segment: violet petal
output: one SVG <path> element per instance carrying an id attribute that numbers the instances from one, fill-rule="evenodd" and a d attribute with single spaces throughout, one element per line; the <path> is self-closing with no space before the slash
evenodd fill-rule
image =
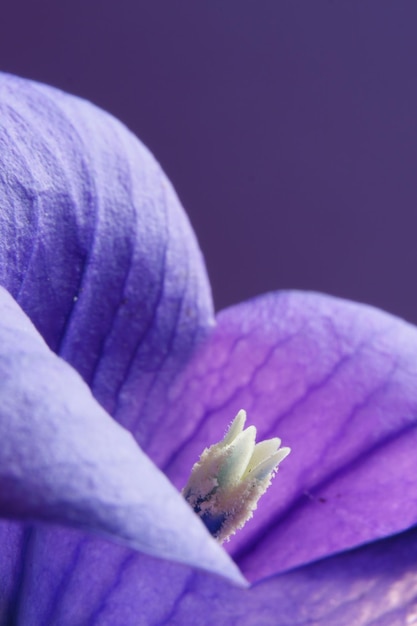
<path id="1" fill-rule="evenodd" d="M 250 522 L 226 546 L 248 577 L 252 580 L 407 529 L 417 522 L 417 384 L 417 328 L 376 309 L 320 295 L 289 292 L 265 296 L 222 312 L 215 331 L 168 394 L 169 412 L 164 405 L 160 415 L 161 422 L 147 451 L 178 487 L 185 485 L 190 469 L 204 448 L 222 437 L 227 425 L 242 407 L 248 411 L 248 423 L 256 424 L 259 440 L 277 435 L 292 449 Z"/>
<path id="2" fill-rule="evenodd" d="M 317 626 L 401 626 L 415 622 L 417 601 L 417 575 L 415 565 L 417 557 L 417 532 L 415 528 L 398 536 L 394 536 L 272 578 L 264 580 L 247 591 L 236 590 L 208 576 L 199 576 L 188 580 L 179 598 L 171 610 L 168 622 L 174 626 L 184 626 L 191 620 L 196 626 L 225 625 L 235 622 L 245 626 L 307 626 L 313 624 Z M 194 619 L 194 615 L 202 615 L 201 619 Z"/>
<path id="3" fill-rule="evenodd" d="M 152 409 L 147 403 L 149 389 L 163 388 L 189 356 L 195 345 L 213 323 L 211 295 L 203 260 L 188 220 L 171 185 L 148 150 L 116 119 L 88 102 L 41 84 L 0 73 L 0 283 L 14 296 L 52 349 L 72 364 L 88 383 L 101 405 L 128 428 L 141 417 L 140 441 L 144 442 L 153 426 Z"/>
<path id="4" fill-rule="evenodd" d="M 35 626 L 52 623 L 68 626 L 79 623 L 88 626 L 136 626 L 142 624 L 181 626 L 227 626 L 237 623 L 243 626 L 397 626 L 414 622 L 417 598 L 417 533 L 416 529 L 346 552 L 262 581 L 248 589 L 237 588 L 224 579 L 175 563 L 159 560 L 78 532 L 61 529 L 44 529 L 33 531 L 30 545 L 32 560 L 26 570 L 18 613 L 19 623 Z M 49 554 L 55 554 L 51 562 Z"/>
<path id="5" fill-rule="evenodd" d="M 4 517 L 30 521 L 36 520 L 73 525 L 110 536 L 115 540 L 151 554 L 201 566 L 241 581 L 237 568 L 206 530 L 179 494 L 139 448 L 131 435 L 111 418 L 94 399 L 88 387 L 70 366 L 51 352 L 28 319 L 6 291 L 0 288 L 0 515 Z"/>

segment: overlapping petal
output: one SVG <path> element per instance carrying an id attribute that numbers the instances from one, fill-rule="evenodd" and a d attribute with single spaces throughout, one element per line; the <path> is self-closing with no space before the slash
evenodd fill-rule
<path id="1" fill-rule="evenodd" d="M 217 328 L 166 396 L 170 409 L 161 408 L 161 428 L 154 428 L 154 439 L 146 450 L 179 488 L 184 484 L 191 466 L 205 446 L 220 439 L 227 424 L 242 406 L 248 411 L 249 421 L 257 426 L 260 439 L 279 435 L 292 451 L 266 495 L 262 499 L 253 520 L 232 539 L 228 548 L 247 576 L 252 580 L 404 530 L 417 523 L 417 385 L 417 329 L 401 320 L 372 308 L 316 294 L 290 292 L 265 296 L 222 312 L 219 316 Z"/>
<path id="2" fill-rule="evenodd" d="M 231 545 L 238 563 L 255 580 L 268 573 L 275 575 L 241 594 L 221 579 L 204 576 L 173 563 L 160 563 L 125 549 L 64 530 L 36 529 L 31 538 L 32 566 L 25 576 L 22 615 L 36 614 L 39 625 L 52 615 L 61 624 L 71 623 L 69 616 L 89 615 L 87 623 L 106 623 L 110 616 L 123 615 L 122 623 L 134 618 L 139 586 L 144 592 L 140 611 L 144 624 L 154 622 L 185 624 L 195 611 L 201 624 L 210 624 L 213 614 L 219 625 L 238 616 L 243 624 L 271 623 L 272 615 L 280 615 L 280 624 L 306 623 L 313 613 L 318 624 L 337 624 L 341 615 L 350 615 L 351 623 L 366 624 L 377 614 L 383 624 L 412 612 L 417 587 L 410 560 L 403 557 L 409 540 L 412 555 L 416 541 L 412 532 L 388 541 L 276 577 L 276 573 L 292 566 L 293 562 L 304 563 L 403 530 L 415 523 L 415 423 L 414 352 L 417 340 L 415 328 L 377 310 L 314 294 L 285 293 L 267 296 L 221 313 L 217 329 L 196 354 L 190 366 L 166 394 L 164 431 L 155 431 L 156 450 L 171 451 L 170 460 L 158 459 L 179 483 L 193 455 L 219 429 L 223 430 L 227 412 L 245 403 L 254 414 L 259 413 L 258 428 L 266 437 L 274 427 L 293 447 L 295 459 L 283 466 L 250 525 L 241 532 L 252 551 Z M 198 416 L 198 406 L 212 403 L 211 415 L 194 422 L 189 411 Z M 145 599 L 169 586 L 164 602 L 146 604 Z M 99 578 L 89 594 L 80 593 L 81 580 Z M 322 483 L 340 495 L 333 498 L 320 491 Z M 170 417 L 179 439 L 177 452 L 169 422 Z M 54 553 L 55 560 L 45 569 L 46 554 Z M 388 573 L 381 569 L 381 559 L 392 565 Z M 256 382 L 263 385 L 261 393 L 254 393 Z M 44 593 L 35 595 L 41 580 Z M 291 536 L 293 524 L 299 525 Z M 207 381 L 204 390 L 199 381 Z M 318 455 L 320 445 L 325 452 Z"/>
<path id="3" fill-rule="evenodd" d="M 207 532 L 180 495 L 140 449 L 131 435 L 111 418 L 93 398 L 88 387 L 70 366 L 51 352 L 26 316 L 6 291 L 0 288 L 0 445 L 0 516 L 29 521 L 41 521 L 72 524 L 91 531 L 112 536 L 115 540 L 152 554 L 208 568 L 240 580 L 237 569 Z"/>
<path id="4" fill-rule="evenodd" d="M 417 329 L 377 310 L 314 294 L 288 293 L 272 294 L 222 312 L 214 325 L 208 281 L 195 238 L 172 188 L 151 155 L 119 122 L 86 102 L 41 85 L 0 74 L 0 284 L 10 292 L 0 291 L 0 433 L 0 514 L 5 517 L 45 523 L 33 525 L 6 520 L 0 524 L 0 538 L 7 547 L 0 560 L 0 615 L 5 623 L 38 624 L 219 624 L 361 624 L 398 624 L 414 619 L 417 584 L 412 568 L 417 550 L 416 531 L 403 532 L 416 524 L 417 445 Z M 230 420 L 244 407 L 261 438 L 278 436 L 293 450 L 248 526 L 230 543 L 229 552 L 255 584 L 250 590 L 239 588 L 219 577 L 175 562 L 190 563 L 238 579 L 237 572 L 175 491 L 128 434 L 110 416 L 120 422 L 179 489 L 203 448 L 221 438 Z M 113 542 L 56 524 L 79 526 L 117 539 Z M 19 303 L 52 350 L 64 357 L 66 364 L 49 351 L 15 301 Z"/>

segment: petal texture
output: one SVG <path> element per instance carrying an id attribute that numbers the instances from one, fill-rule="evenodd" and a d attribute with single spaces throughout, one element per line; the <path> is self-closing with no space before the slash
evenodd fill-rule
<path id="1" fill-rule="evenodd" d="M 241 581 L 235 565 L 212 538 L 175 489 L 139 448 L 131 435 L 111 418 L 93 398 L 87 386 L 72 368 L 50 351 L 31 323 L 7 292 L 0 289 L 0 459 L 0 513 L 2 517 L 70 524 L 110 536 L 115 540 L 152 554 L 208 568 Z M 5 560 L 1 567 L 7 566 L 7 554 L 2 553 Z M 9 569 L 15 567 L 12 553 Z M 7 542 L 21 541 L 17 536 Z"/>
<path id="2" fill-rule="evenodd" d="M 42 626 L 47 623 L 62 626 L 167 626 L 229 626 L 233 624 L 245 626 L 385 626 L 401 626 L 414 623 L 417 615 L 417 576 L 415 565 L 417 554 L 417 533 L 415 529 L 262 581 L 249 589 L 241 589 L 218 577 L 171 562 L 165 562 L 75 531 L 60 529 L 43 530 L 32 543 L 38 558 L 31 560 L 26 569 L 22 597 L 15 615 L 18 625 Z M 52 553 L 56 556 L 52 561 L 48 556 Z"/>
<path id="3" fill-rule="evenodd" d="M 313 294 L 273 294 L 222 312 L 214 329 L 210 294 L 203 262 L 188 222 L 167 179 L 146 149 L 116 120 L 86 102 L 32 82 L 0 74 L 0 284 L 8 289 L 49 345 L 67 364 L 52 354 L 10 295 L 0 291 L 0 515 L 44 524 L 33 526 L 7 521 L 0 525 L 1 544 L 7 546 L 0 560 L 0 615 L 4 624 L 121 624 L 256 624 L 391 625 L 412 623 L 416 616 L 417 584 L 413 570 L 417 551 L 415 530 L 343 554 L 339 552 L 406 530 L 417 522 L 417 428 L 417 329 L 373 309 Z M 250 579 L 260 581 L 250 590 L 239 589 L 222 578 L 188 567 L 188 563 L 239 580 L 239 574 L 172 487 L 111 414 L 127 429 L 180 489 L 203 448 L 219 440 L 239 409 L 245 407 L 261 438 L 280 436 L 293 452 L 255 513 L 254 519 L 230 544 L 230 552 Z M 116 539 L 114 543 L 55 524 L 74 525 Z M 284 574 L 276 573 L 333 554 L 337 555 Z M 98 405 L 74 368 L 90 386 Z"/>
<path id="4" fill-rule="evenodd" d="M 49 345 L 79 371 L 105 409 L 127 427 L 141 423 L 136 435 L 144 442 L 153 426 L 153 412 L 148 398 L 150 388 L 157 394 L 187 359 L 194 346 L 213 323 L 211 296 L 203 261 L 189 223 L 169 182 L 147 149 L 117 120 L 87 102 L 46 86 L 0 73 L 0 282 L 17 300 Z"/>
<path id="5" fill-rule="evenodd" d="M 169 393 L 170 411 L 164 407 L 160 428 L 155 429 L 154 438 L 147 450 L 179 488 L 185 484 L 191 467 L 205 446 L 221 439 L 228 424 L 241 407 L 248 411 L 248 423 L 256 424 L 259 439 L 279 436 L 292 450 L 251 521 L 231 541 L 228 548 L 247 576 L 252 580 L 407 529 L 417 522 L 417 426 L 417 329 L 398 319 L 371 308 L 316 294 L 284 293 L 269 295 L 225 311 L 219 315 L 216 330 Z"/>
<path id="6" fill-rule="evenodd" d="M 212 578 L 198 575 L 187 582 L 178 601 L 173 607 L 167 623 L 177 626 L 183 626 L 191 622 L 197 626 L 240 624 L 244 626 L 305 626 L 313 624 L 317 626 L 401 626 L 415 623 L 417 614 L 417 574 L 415 568 L 417 553 L 417 530 L 397 536 L 313 564 L 292 572 L 263 581 L 248 591 L 243 592 L 221 584 Z"/>

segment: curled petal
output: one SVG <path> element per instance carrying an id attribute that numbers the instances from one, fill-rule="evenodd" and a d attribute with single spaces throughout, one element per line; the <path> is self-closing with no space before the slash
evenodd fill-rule
<path id="1" fill-rule="evenodd" d="M 29 521 L 37 520 L 73 525 L 103 534 L 145 552 L 207 568 L 239 580 L 243 580 L 234 564 L 212 538 L 175 489 L 139 448 L 131 435 L 111 418 L 93 398 L 87 386 L 70 366 L 50 351 L 31 323 L 7 292 L 0 288 L 0 493 L 0 516 Z"/>

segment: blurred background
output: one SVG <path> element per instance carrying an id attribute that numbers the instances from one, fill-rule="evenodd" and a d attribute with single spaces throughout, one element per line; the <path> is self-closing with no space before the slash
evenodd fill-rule
<path id="1" fill-rule="evenodd" d="M 74 0 L 59 3 L 55 0 L 18 0 L 3 4 L 0 29 L 0 69 L 54 85 L 88 99 L 116 115 L 148 145 L 169 175 L 192 221 L 205 255 L 217 309 L 266 291 L 287 288 L 316 290 L 376 305 L 417 323 L 417 3 L 413 0 L 359 0 L 344 2 L 325 0 L 212 0 L 208 1 Z"/>

